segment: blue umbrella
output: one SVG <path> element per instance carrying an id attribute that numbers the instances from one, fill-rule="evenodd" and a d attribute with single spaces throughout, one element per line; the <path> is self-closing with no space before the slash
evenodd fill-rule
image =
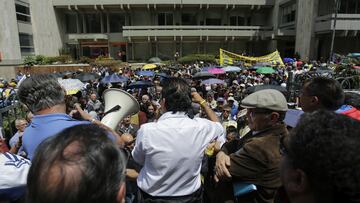
<path id="1" fill-rule="evenodd" d="M 145 88 L 150 87 L 154 85 L 151 81 L 137 81 L 135 82 L 134 82 L 129 85 L 128 84 L 128 88 L 132 89 L 133 88 Z"/>
<path id="2" fill-rule="evenodd" d="M 166 78 L 170 77 L 165 73 L 157 73 L 154 75 L 159 76 L 165 78 Z"/>
<path id="3" fill-rule="evenodd" d="M 211 69 L 217 68 L 221 68 L 222 67 L 211 66 L 207 67 L 204 67 L 200 70 L 204 72 L 205 71 L 207 71 Z"/>
<path id="4" fill-rule="evenodd" d="M 103 83 L 114 83 L 127 82 L 128 80 L 128 78 L 123 76 L 117 75 L 119 74 L 114 73 L 114 74 L 107 76 L 106 76 L 100 81 Z"/>
<path id="5" fill-rule="evenodd" d="M 203 84 L 210 84 L 208 85 L 215 84 L 224 84 L 224 81 L 219 79 L 213 78 L 205 80 L 204 80 L 200 83 Z"/>
<path id="6" fill-rule="evenodd" d="M 155 74 L 153 71 L 149 71 L 143 70 L 142 71 L 138 71 L 137 70 L 136 75 L 143 76 L 153 77 Z"/>
<path id="7" fill-rule="evenodd" d="M 284 58 L 283 61 L 285 63 L 293 63 L 295 60 L 292 58 Z"/>
<path id="8" fill-rule="evenodd" d="M 242 69 L 240 67 L 234 66 L 227 66 L 222 69 L 226 72 L 240 72 Z"/>

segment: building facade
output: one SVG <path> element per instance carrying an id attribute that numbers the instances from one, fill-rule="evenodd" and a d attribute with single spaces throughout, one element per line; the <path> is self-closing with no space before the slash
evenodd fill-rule
<path id="1" fill-rule="evenodd" d="M 331 39 L 335 18 L 335 0 L 184 0 L 33 0 L 0 0 L 8 8 L 8 12 L 17 11 L 12 16 L 18 17 L 5 22 L 6 30 L 0 29 L 0 50 L 3 54 L 3 59 L 12 58 L 18 59 L 28 54 L 57 55 L 66 48 L 76 59 L 82 56 L 95 57 L 108 54 L 114 58 L 121 58 L 124 54 L 129 61 L 143 61 L 155 56 L 165 59 L 172 59 L 177 51 L 182 56 L 195 53 L 203 53 L 218 54 L 220 48 L 237 53 L 245 53 L 251 55 L 262 55 L 278 49 L 283 57 L 292 57 L 297 52 L 302 59 L 325 59 L 329 57 Z M 360 0 L 339 0 L 337 21 L 335 29 L 336 33 L 334 52 L 342 54 L 360 51 L 360 40 L 358 31 L 360 30 Z M 29 11 L 18 8 L 18 2 L 28 5 Z M 3 39 L 3 32 L 12 38 L 8 41 Z M 16 37 L 13 33 L 20 33 Z"/>

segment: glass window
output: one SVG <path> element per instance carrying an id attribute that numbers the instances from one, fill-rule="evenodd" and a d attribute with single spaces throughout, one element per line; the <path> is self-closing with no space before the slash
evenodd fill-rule
<path id="1" fill-rule="evenodd" d="M 281 22 L 282 24 L 294 22 L 296 17 L 296 4 L 292 4 L 281 8 Z"/>
<path id="2" fill-rule="evenodd" d="M 206 25 L 221 25 L 221 19 L 219 18 L 206 18 Z"/>
<path id="3" fill-rule="evenodd" d="M 100 13 L 87 13 L 89 14 L 85 14 L 86 30 L 87 33 L 101 33 L 101 24 Z"/>
<path id="4" fill-rule="evenodd" d="M 197 25 L 197 23 L 196 14 L 190 13 L 183 13 L 182 16 L 182 25 Z"/>
<path id="5" fill-rule="evenodd" d="M 159 13 L 158 16 L 158 25 L 173 25 L 173 14 L 171 13 Z"/>
<path id="6" fill-rule="evenodd" d="M 21 47 L 20 49 L 22 54 L 24 55 L 32 53 L 34 53 L 34 48 L 32 47 Z"/>
<path id="7" fill-rule="evenodd" d="M 17 19 L 18 21 L 31 22 L 30 11 L 29 7 L 17 4 L 15 6 Z"/>
<path id="8" fill-rule="evenodd" d="M 348 12 L 346 13 L 350 14 L 354 14 L 356 13 L 357 1 L 359 0 L 348 0 Z"/>
<path id="9" fill-rule="evenodd" d="M 66 15 L 65 13 L 66 28 L 66 32 L 69 33 L 77 33 L 77 14 L 75 13 L 67 13 Z"/>
<path id="10" fill-rule="evenodd" d="M 240 16 L 231 16 L 230 19 L 230 25 L 233 26 L 245 26 L 245 21 L 246 21 L 244 17 Z"/>
<path id="11" fill-rule="evenodd" d="M 117 13 L 111 13 L 109 14 L 110 28 L 110 32 L 122 32 L 123 28 L 123 27 L 125 24 L 125 15 Z"/>
<path id="12" fill-rule="evenodd" d="M 21 33 L 19 33 L 19 39 L 21 48 L 23 46 L 33 46 L 33 36 L 29 34 Z"/>

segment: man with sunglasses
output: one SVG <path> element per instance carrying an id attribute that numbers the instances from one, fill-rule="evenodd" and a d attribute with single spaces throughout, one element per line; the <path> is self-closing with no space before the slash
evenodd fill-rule
<path id="1" fill-rule="evenodd" d="M 221 202 L 234 200 L 233 189 L 229 183 L 234 183 L 238 182 L 254 184 L 257 188 L 256 192 L 249 195 L 238 197 L 239 202 L 273 202 L 277 190 L 281 185 L 279 172 L 280 154 L 280 140 L 287 136 L 288 132 L 286 126 L 283 122 L 287 109 L 287 103 L 283 94 L 276 90 L 267 89 L 256 92 L 248 96 L 241 102 L 241 106 L 247 109 L 247 117 L 250 129 L 253 131 L 240 140 L 236 140 L 232 142 L 225 144 L 217 155 L 215 168 L 216 172 L 215 181 L 223 180 L 220 184 L 222 188 Z"/>

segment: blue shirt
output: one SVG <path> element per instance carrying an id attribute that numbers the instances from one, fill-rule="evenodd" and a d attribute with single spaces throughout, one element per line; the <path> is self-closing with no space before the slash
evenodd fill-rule
<path id="1" fill-rule="evenodd" d="M 30 124 L 25 130 L 23 136 L 23 143 L 24 151 L 26 152 L 29 159 L 32 160 L 36 149 L 40 143 L 46 139 L 55 135 L 67 128 L 77 125 L 84 124 L 90 124 L 90 121 L 79 121 L 74 119 L 68 115 L 59 113 L 57 114 L 35 115 L 32 120 Z"/>

